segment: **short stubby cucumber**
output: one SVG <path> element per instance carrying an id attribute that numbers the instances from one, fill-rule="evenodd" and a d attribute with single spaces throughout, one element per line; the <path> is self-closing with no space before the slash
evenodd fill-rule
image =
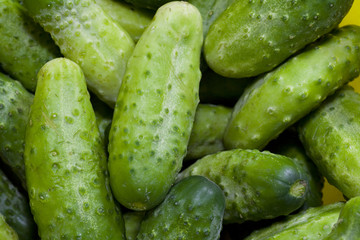
<path id="1" fill-rule="evenodd" d="M 20 83 L 1 73 L 0 74 L 0 157 L 11 169 L 20 180 L 24 188 L 26 189 L 25 169 L 23 156 L 24 152 L 25 136 L 26 127 L 29 117 L 30 107 L 33 101 L 33 94 L 29 93 Z"/>
<path id="2" fill-rule="evenodd" d="M 123 220 L 120 211 L 115 204 L 110 190 L 105 151 L 103 147 L 96 121 L 95 115 L 90 102 L 90 98 L 83 73 L 78 65 L 64 57 L 49 62 L 42 67 L 38 75 L 38 83 L 26 131 L 25 146 L 25 158 L 26 176 L 31 210 L 38 226 L 41 239 L 48 240 L 73 239 L 116 240 L 126 239 Z"/>
<path id="3" fill-rule="evenodd" d="M 33 240 L 37 239 L 37 228 L 32 215 L 30 211 L 30 207 L 27 198 L 23 196 L 0 169 L 0 213 L 4 216 L 6 221 L 15 231 L 21 240 Z M 3 238 L 0 237 L 0 239 L 5 239 Z"/>
<path id="4" fill-rule="evenodd" d="M 336 222 L 339 216 L 340 212 L 344 205 L 345 204 L 340 202 L 318 207 L 310 208 L 307 210 L 299 213 L 295 215 L 288 216 L 283 220 L 263 229 L 254 232 L 244 240 L 282 240 L 297 239 L 316 240 L 320 240 L 327 236 L 331 231 L 332 227 Z"/>
<path id="5" fill-rule="evenodd" d="M 198 95 L 200 76 L 200 55 L 203 38 L 201 16 L 198 10 L 189 3 L 176 1 L 160 7 L 153 21 L 145 31 L 137 44 L 133 54 L 129 60 L 126 72 L 116 105 L 109 140 L 109 169 L 111 186 L 116 199 L 122 204 L 128 208 L 136 210 L 144 210 L 152 208 L 159 204 L 165 197 L 182 165 L 182 161 L 185 156 L 198 102 Z"/>
<path id="6" fill-rule="evenodd" d="M 195 114 L 195 118 L 188 145 L 187 150 L 187 154 L 184 160 L 192 160 L 200 158 L 205 156 L 211 154 L 224 150 L 222 139 L 223 135 L 232 111 L 232 109 L 226 107 L 214 105 L 204 104 L 199 104 Z"/>
<path id="7" fill-rule="evenodd" d="M 140 229 L 141 223 L 145 215 L 146 211 L 131 211 L 123 214 L 123 216 L 125 224 L 126 236 L 126 240 L 135 240 L 138 238 L 136 238 Z"/>
<path id="8" fill-rule="evenodd" d="M 49 0 L 24 0 L 24 4 L 28 9 L 30 14 L 46 31 L 50 33 L 55 42 L 60 48 L 61 52 L 65 57 L 74 61 L 81 67 L 85 75 L 89 89 L 110 106 L 114 106 L 117 98 L 126 67 L 127 62 L 134 48 L 134 43 L 129 34 L 119 25 L 114 22 L 94 0 L 61 0 L 57 1 Z"/>
<path id="9" fill-rule="evenodd" d="M 59 50 L 51 38 L 49 34 L 44 31 L 38 24 L 33 21 L 24 8 L 24 7 L 15 1 L 11 0 L 0 0 L 0 65 L 10 75 L 21 82 L 25 88 L 31 91 L 35 91 L 37 79 L 37 74 L 41 67 L 48 61 L 61 55 Z"/>
<path id="10" fill-rule="evenodd" d="M 329 32 L 338 25 L 352 6 L 353 0 L 295 0 L 291 1 L 287 0 L 268 1 L 260 0 L 238 0 L 229 6 L 217 19 L 211 26 L 205 39 L 204 48 L 205 57 L 209 67 L 219 74 L 226 77 L 237 78 L 252 77 L 271 70 L 293 54 L 321 36 Z"/>
<path id="11" fill-rule="evenodd" d="M 245 91 L 234 108 L 232 116 L 224 136 L 224 141 L 225 147 L 229 149 L 238 148 L 262 149 L 269 141 L 275 138 L 284 130 L 298 120 L 306 115 L 323 101 L 326 97 L 345 84 L 359 75 L 360 71 L 360 26 L 353 25 L 341 28 L 327 35 L 321 40 L 310 46 L 301 53 L 286 62 L 271 72 L 259 78 L 250 86 Z"/>
<path id="12" fill-rule="evenodd" d="M 317 166 L 319 170 L 327 179 L 329 183 L 337 187 L 346 197 L 351 198 L 356 196 L 360 196 L 360 161 L 359 157 L 360 151 L 360 95 L 351 88 L 346 86 L 332 96 L 316 110 L 302 120 L 299 125 L 299 132 L 300 138 L 308 154 Z"/>
<path id="13" fill-rule="evenodd" d="M 101 6 L 106 13 L 112 18 L 112 20 L 124 28 L 129 34 L 135 42 L 137 42 L 145 29 L 150 23 L 152 19 L 154 14 L 152 11 L 140 8 L 135 7 L 130 4 L 116 0 L 96 0 L 96 3 Z"/>
<path id="14" fill-rule="evenodd" d="M 14 229 L 9 226 L 5 220 L 4 216 L 0 214 L 0 239 L 9 240 L 19 240 L 19 238 L 17 234 L 14 230 Z M 20 240 L 22 240 L 21 238 Z"/>
<path id="15" fill-rule="evenodd" d="M 266 152 L 261 152 L 257 150 L 248 150 L 237 149 L 226 151 L 207 156 L 197 161 L 178 175 L 178 180 L 191 175 L 199 175 L 204 176 L 213 181 L 221 187 L 225 194 L 226 200 L 226 208 L 224 218 L 224 222 L 229 223 L 234 222 L 241 223 L 248 220 L 257 221 L 263 219 L 269 219 L 288 214 L 294 211 L 303 205 L 307 186 L 307 182 L 300 177 L 303 175 L 293 161 L 287 157 Z"/>
<path id="16" fill-rule="evenodd" d="M 359 239 L 360 237 L 359 219 L 360 211 L 360 196 L 351 199 L 347 201 L 341 211 L 337 223 L 333 227 L 331 232 L 328 236 L 323 239 L 325 240 L 342 240 Z"/>
<path id="17" fill-rule="evenodd" d="M 167 3 L 173 1 L 171 0 L 125 0 L 125 1 L 130 3 L 136 6 L 143 8 L 153 9 L 156 10 L 163 5 Z"/>
<path id="18" fill-rule="evenodd" d="M 223 217 L 225 206 L 225 199 L 224 194 L 220 188 L 213 182 L 201 176 L 191 176 L 182 180 L 172 187 L 169 193 L 161 204 L 147 214 L 141 224 L 137 239 L 140 240 L 148 240 L 152 239 L 161 240 L 175 239 L 208 240 L 215 240 L 219 239 L 222 226 Z"/>

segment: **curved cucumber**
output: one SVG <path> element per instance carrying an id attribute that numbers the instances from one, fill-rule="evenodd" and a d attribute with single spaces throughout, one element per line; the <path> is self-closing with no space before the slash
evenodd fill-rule
<path id="1" fill-rule="evenodd" d="M 308 209 L 295 215 L 289 216 L 286 219 L 276 223 L 264 229 L 259 230 L 254 232 L 244 240 L 276 240 L 302 239 L 311 240 L 318 240 L 322 239 L 330 233 L 333 225 L 335 224 L 339 216 L 340 212 L 344 205 L 345 204 L 341 202 L 332 204 Z"/>
<path id="2" fill-rule="evenodd" d="M 227 223 L 234 222 L 241 223 L 248 220 L 258 221 L 257 220 L 274 218 L 282 215 L 286 215 L 296 210 L 304 203 L 307 184 L 305 180 L 301 178 L 302 174 L 292 160 L 284 156 L 273 154 L 269 152 L 260 152 L 257 150 L 250 150 L 234 149 L 236 150 L 226 151 L 207 156 L 199 160 L 178 175 L 178 179 L 193 175 L 201 175 L 206 177 L 213 181 L 221 187 L 225 194 L 226 200 L 226 207 L 224 219 Z"/>
<path id="3" fill-rule="evenodd" d="M 315 111 L 302 120 L 299 125 L 299 130 L 300 138 L 308 154 L 317 166 L 319 170 L 327 179 L 329 183 L 337 187 L 345 196 L 349 198 L 360 195 L 360 162 L 359 158 L 360 150 L 360 137 L 358 133 L 360 132 L 360 95 L 351 88 L 346 86 L 334 94 Z"/>
<path id="4" fill-rule="evenodd" d="M 226 77 L 237 78 L 252 77 L 271 70 L 293 54 L 321 36 L 329 32 L 337 26 L 352 6 L 353 0 L 314 0 L 290 1 L 286 0 L 270 1 L 238 0 L 228 7 L 217 19 L 211 26 L 205 40 L 204 47 L 205 58 L 210 68 L 219 74 Z"/>
<path id="5" fill-rule="evenodd" d="M 132 211 L 123 214 L 125 224 L 126 236 L 126 240 L 135 240 L 138 238 L 136 238 L 140 229 L 141 223 L 145 215 L 146 211 Z"/>
<path id="6" fill-rule="evenodd" d="M 0 63 L 2 68 L 13 77 L 21 82 L 25 88 L 31 91 L 35 91 L 37 80 L 37 74 L 40 69 L 47 61 L 60 56 L 59 50 L 49 35 L 37 24 L 33 21 L 24 8 L 24 7 L 15 1 L 11 0 L 0 0 Z"/>
<path id="7" fill-rule="evenodd" d="M 246 90 L 237 103 L 224 136 L 224 141 L 225 147 L 229 149 L 236 148 L 240 148 L 261 149 L 271 140 L 275 138 L 284 130 L 298 120 L 303 117 L 316 107 L 329 95 L 346 83 L 359 75 L 360 71 L 359 45 L 360 39 L 360 26 L 353 25 L 341 28 L 329 34 L 320 41 L 311 46 L 301 53 L 286 62 L 273 71 L 260 78 L 250 86 Z"/>
<path id="8" fill-rule="evenodd" d="M 9 240 L 19 240 L 19 238 L 17 234 L 6 222 L 4 216 L 0 214 L 0 239 Z"/>
<path id="9" fill-rule="evenodd" d="M 89 89 L 97 95 L 102 100 L 111 106 L 115 104 L 125 70 L 127 62 L 134 48 L 134 42 L 126 31 L 112 20 L 94 0 L 61 0 L 57 1 L 49 0 L 24 0 L 24 4 L 28 9 L 30 14 L 46 31 L 50 33 L 55 42 L 60 48 L 63 55 L 77 63 L 84 71 Z"/>
<path id="10" fill-rule="evenodd" d="M 136 43 L 141 36 L 143 32 L 150 23 L 154 15 L 152 11 L 147 10 L 135 7 L 127 3 L 116 0 L 96 0 L 96 3 L 101 6 L 106 13 L 112 18 L 112 20 L 124 28 L 129 34 Z"/>
<path id="11" fill-rule="evenodd" d="M 221 106 L 211 105 L 199 104 L 195 114 L 195 118 L 188 145 L 187 150 L 187 154 L 184 160 L 191 160 L 200 158 L 205 156 L 211 154 L 224 150 L 222 139 L 223 135 L 232 111 L 232 109 Z"/>
<path id="12" fill-rule="evenodd" d="M 340 213 L 337 223 L 333 227 L 332 231 L 328 236 L 323 239 L 325 240 L 342 240 L 359 239 L 360 235 L 359 221 L 360 209 L 360 197 L 355 197 L 346 202 Z"/>
<path id="13" fill-rule="evenodd" d="M 26 175 L 31 209 L 39 229 L 41 239 L 73 239 L 77 238 L 103 240 L 118 239 L 125 239 L 123 220 L 121 215 L 113 200 L 110 189 L 106 164 L 106 157 L 87 90 L 84 76 L 79 66 L 71 61 L 63 58 L 50 61 L 40 70 L 34 102 L 31 108 L 30 117 L 26 132 L 25 145 L 25 159 Z"/>
<path id="14" fill-rule="evenodd" d="M 216 184 L 201 176 L 191 176 L 182 180 L 174 185 L 165 199 L 159 206 L 147 214 L 141 225 L 137 238 L 139 240 L 145 240 L 156 239 L 160 240 L 177 239 L 208 240 L 219 240 L 225 206 L 225 198 L 223 192 Z"/>
<path id="15" fill-rule="evenodd" d="M 127 208 L 141 210 L 149 209 L 157 205 L 164 199 L 181 167 L 184 158 L 192 127 L 198 102 L 198 93 L 200 77 L 199 63 L 202 41 L 202 28 L 201 15 L 195 7 L 185 2 L 172 2 L 161 7 L 157 12 L 153 21 L 141 37 L 127 66 L 127 70 L 116 105 L 109 140 L 109 166 L 111 186 L 116 199 Z"/>
<path id="16" fill-rule="evenodd" d="M 20 180 L 24 188 L 26 189 L 25 169 L 24 162 L 24 149 L 26 125 L 29 118 L 30 107 L 33 101 L 33 95 L 30 93 L 18 82 L 1 73 L 0 74 L 0 157 L 12 170 Z"/>

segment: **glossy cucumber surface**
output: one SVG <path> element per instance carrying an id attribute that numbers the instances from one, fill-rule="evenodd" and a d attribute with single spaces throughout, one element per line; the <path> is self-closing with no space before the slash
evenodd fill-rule
<path id="1" fill-rule="evenodd" d="M 0 214 L 0 239 L 9 240 L 19 240 L 19 238 L 15 231 L 6 223 L 4 216 Z"/>

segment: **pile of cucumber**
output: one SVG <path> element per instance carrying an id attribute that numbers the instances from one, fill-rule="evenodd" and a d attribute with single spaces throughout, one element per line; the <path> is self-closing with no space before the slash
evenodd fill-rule
<path id="1" fill-rule="evenodd" d="M 339 28 L 339 24 L 353 5 L 354 0 L 192 0 L 184 1 L 150 0 L 0 0 L 0 240 L 133 240 L 162 239 L 166 240 L 303 239 L 360 239 L 359 220 L 360 208 L 360 94 L 347 84 L 360 75 L 360 26 L 352 25 Z M 325 178 L 342 192 L 347 201 L 323 206 L 322 191 Z"/>

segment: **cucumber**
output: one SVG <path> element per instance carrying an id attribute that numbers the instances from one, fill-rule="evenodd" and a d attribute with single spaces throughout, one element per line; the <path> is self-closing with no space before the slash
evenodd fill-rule
<path id="1" fill-rule="evenodd" d="M 162 240 L 175 239 L 210 240 L 215 240 L 219 239 L 225 206 L 225 198 L 223 193 L 217 185 L 204 177 L 198 176 L 191 176 L 182 180 L 172 187 L 169 193 L 161 204 L 147 214 L 141 224 L 137 240 L 154 239 Z"/>
<path id="2" fill-rule="evenodd" d="M 0 214 L 0 239 L 9 240 L 19 240 L 19 238 L 15 231 L 6 223 L 4 216 Z"/>
<path id="3" fill-rule="evenodd" d="M 6 221 L 14 230 L 17 234 L 21 240 L 32 240 L 37 239 L 37 228 L 32 215 L 30 211 L 30 207 L 27 198 L 22 195 L 1 170 L 0 171 L 0 213 L 4 216 Z M 0 238 L 1 239 L 5 238 Z"/>
<path id="4" fill-rule="evenodd" d="M 303 205 L 307 186 L 306 180 L 301 178 L 304 174 L 300 172 L 301 170 L 287 157 L 266 152 L 261 152 L 257 150 L 250 150 L 234 149 L 236 150 L 225 151 L 204 157 L 183 171 L 178 176 L 178 180 L 191 175 L 200 175 L 208 178 L 218 184 L 225 193 L 226 201 L 226 206 L 224 220 L 227 223 L 241 223 L 248 220 L 257 221 L 263 219 L 269 219 L 288 214 L 294 211 Z"/>
<path id="5" fill-rule="evenodd" d="M 226 77 L 236 78 L 253 77 L 271 70 L 293 54 L 318 38 L 334 29 L 342 20 L 353 4 L 353 0 L 295 0 L 291 1 L 287 0 L 270 1 L 258 0 L 238 0 L 229 6 L 215 21 L 211 26 L 205 39 L 204 48 L 205 57 L 209 67 L 217 73 Z"/>
<path id="6" fill-rule="evenodd" d="M 37 74 L 41 67 L 48 61 L 60 56 L 60 51 L 51 38 L 49 34 L 44 31 L 40 26 L 31 19 L 24 7 L 15 1 L 11 0 L 0 0 L 0 65 L 10 75 L 21 82 L 25 88 L 32 92 L 35 91 L 37 79 Z"/>
<path id="7" fill-rule="evenodd" d="M 332 227 L 336 222 L 339 216 L 340 212 L 344 205 L 345 204 L 341 202 L 332 204 L 318 207 L 310 208 L 307 210 L 299 213 L 295 215 L 288 216 L 286 219 L 276 223 L 268 227 L 254 232 L 244 240 L 265 240 L 263 239 L 272 240 L 276 239 L 279 240 L 297 239 L 316 240 L 321 240 L 331 232 Z"/>
<path id="8" fill-rule="evenodd" d="M 340 213 L 338 220 L 335 225 L 334 225 L 330 234 L 323 239 L 325 240 L 340 240 L 359 239 L 360 233 L 359 225 L 360 205 L 360 197 L 354 197 L 346 202 Z"/>
<path id="9" fill-rule="evenodd" d="M 188 145 L 187 150 L 187 154 L 184 161 L 196 159 L 224 150 L 224 147 L 222 142 L 222 138 L 229 119 L 232 111 L 232 109 L 221 106 L 211 105 L 199 104 L 195 114 L 195 118 Z"/>
<path id="10" fill-rule="evenodd" d="M 26 125 L 29 118 L 30 107 L 33 101 L 33 94 L 29 93 L 20 83 L 1 73 L 0 74 L 0 156 L 4 163 L 8 165 L 15 174 L 22 184 L 22 186 L 26 189 L 25 169 L 24 162 L 24 149 Z"/>
<path id="11" fill-rule="evenodd" d="M 101 6 L 104 11 L 112 18 L 112 20 L 124 28 L 128 32 L 132 39 L 136 42 L 138 41 L 143 32 L 150 23 L 152 19 L 154 14 L 152 11 L 135 7 L 130 4 L 116 0 L 96 0 L 96 3 Z"/>
<path id="12" fill-rule="evenodd" d="M 24 4 L 33 18 L 37 22 L 48 32 L 49 32 L 65 57 L 74 61 L 81 67 L 85 75 L 89 89 L 110 106 L 114 106 L 117 98 L 127 62 L 134 48 L 134 43 L 129 34 L 120 26 L 113 21 L 94 0 L 61 0 L 57 1 L 49 0 L 24 0 Z"/>
<path id="13" fill-rule="evenodd" d="M 151 9 L 156 10 L 163 5 L 167 3 L 173 1 L 171 0 L 125 0 L 125 1 L 130 3 L 138 7 Z"/>
<path id="14" fill-rule="evenodd" d="M 320 41 L 310 46 L 301 53 L 286 62 L 273 71 L 259 78 L 252 85 L 248 87 L 235 106 L 232 116 L 224 136 L 224 144 L 227 149 L 238 148 L 262 149 L 271 140 L 275 138 L 285 129 L 307 114 L 321 103 L 327 96 L 333 93 L 344 84 L 358 76 L 360 72 L 360 51 L 359 47 L 360 37 L 360 26 L 353 25 L 341 28 L 327 35 Z"/>
<path id="15" fill-rule="evenodd" d="M 116 104 L 109 139 L 109 167 L 111 187 L 115 197 L 121 204 L 130 209 L 139 210 L 144 210 L 152 208 L 159 204 L 165 197 L 180 170 L 184 158 L 192 127 L 198 102 L 198 94 L 200 75 L 199 63 L 202 41 L 202 28 L 201 15 L 195 7 L 188 3 L 175 1 L 159 8 L 152 22 L 140 39 L 128 63 L 126 72 Z"/>
<path id="16" fill-rule="evenodd" d="M 316 110 L 302 120 L 298 126 L 300 138 L 308 154 L 317 166 L 319 170 L 327 179 L 329 183 L 337 187 L 348 199 L 360 195 L 360 162 L 359 158 L 360 140 L 359 131 L 360 133 L 360 95 L 354 91 L 351 87 L 346 86 L 333 95 Z"/>
<path id="17" fill-rule="evenodd" d="M 115 205 L 111 194 L 106 163 L 106 156 L 96 123 L 95 115 L 91 106 L 89 93 L 87 92 L 85 78 L 79 66 L 70 60 L 63 58 L 59 58 L 51 61 L 44 65 L 39 72 L 38 83 L 26 131 L 25 144 L 25 167 L 31 210 L 38 226 L 41 239 L 97 239 L 101 240 L 120 239 L 125 239 L 124 223 L 119 209 Z"/>
<path id="18" fill-rule="evenodd" d="M 141 223 L 144 217 L 146 212 L 144 211 L 131 211 L 123 214 L 125 224 L 126 236 L 126 240 L 136 240 L 136 238 L 140 229 Z"/>

